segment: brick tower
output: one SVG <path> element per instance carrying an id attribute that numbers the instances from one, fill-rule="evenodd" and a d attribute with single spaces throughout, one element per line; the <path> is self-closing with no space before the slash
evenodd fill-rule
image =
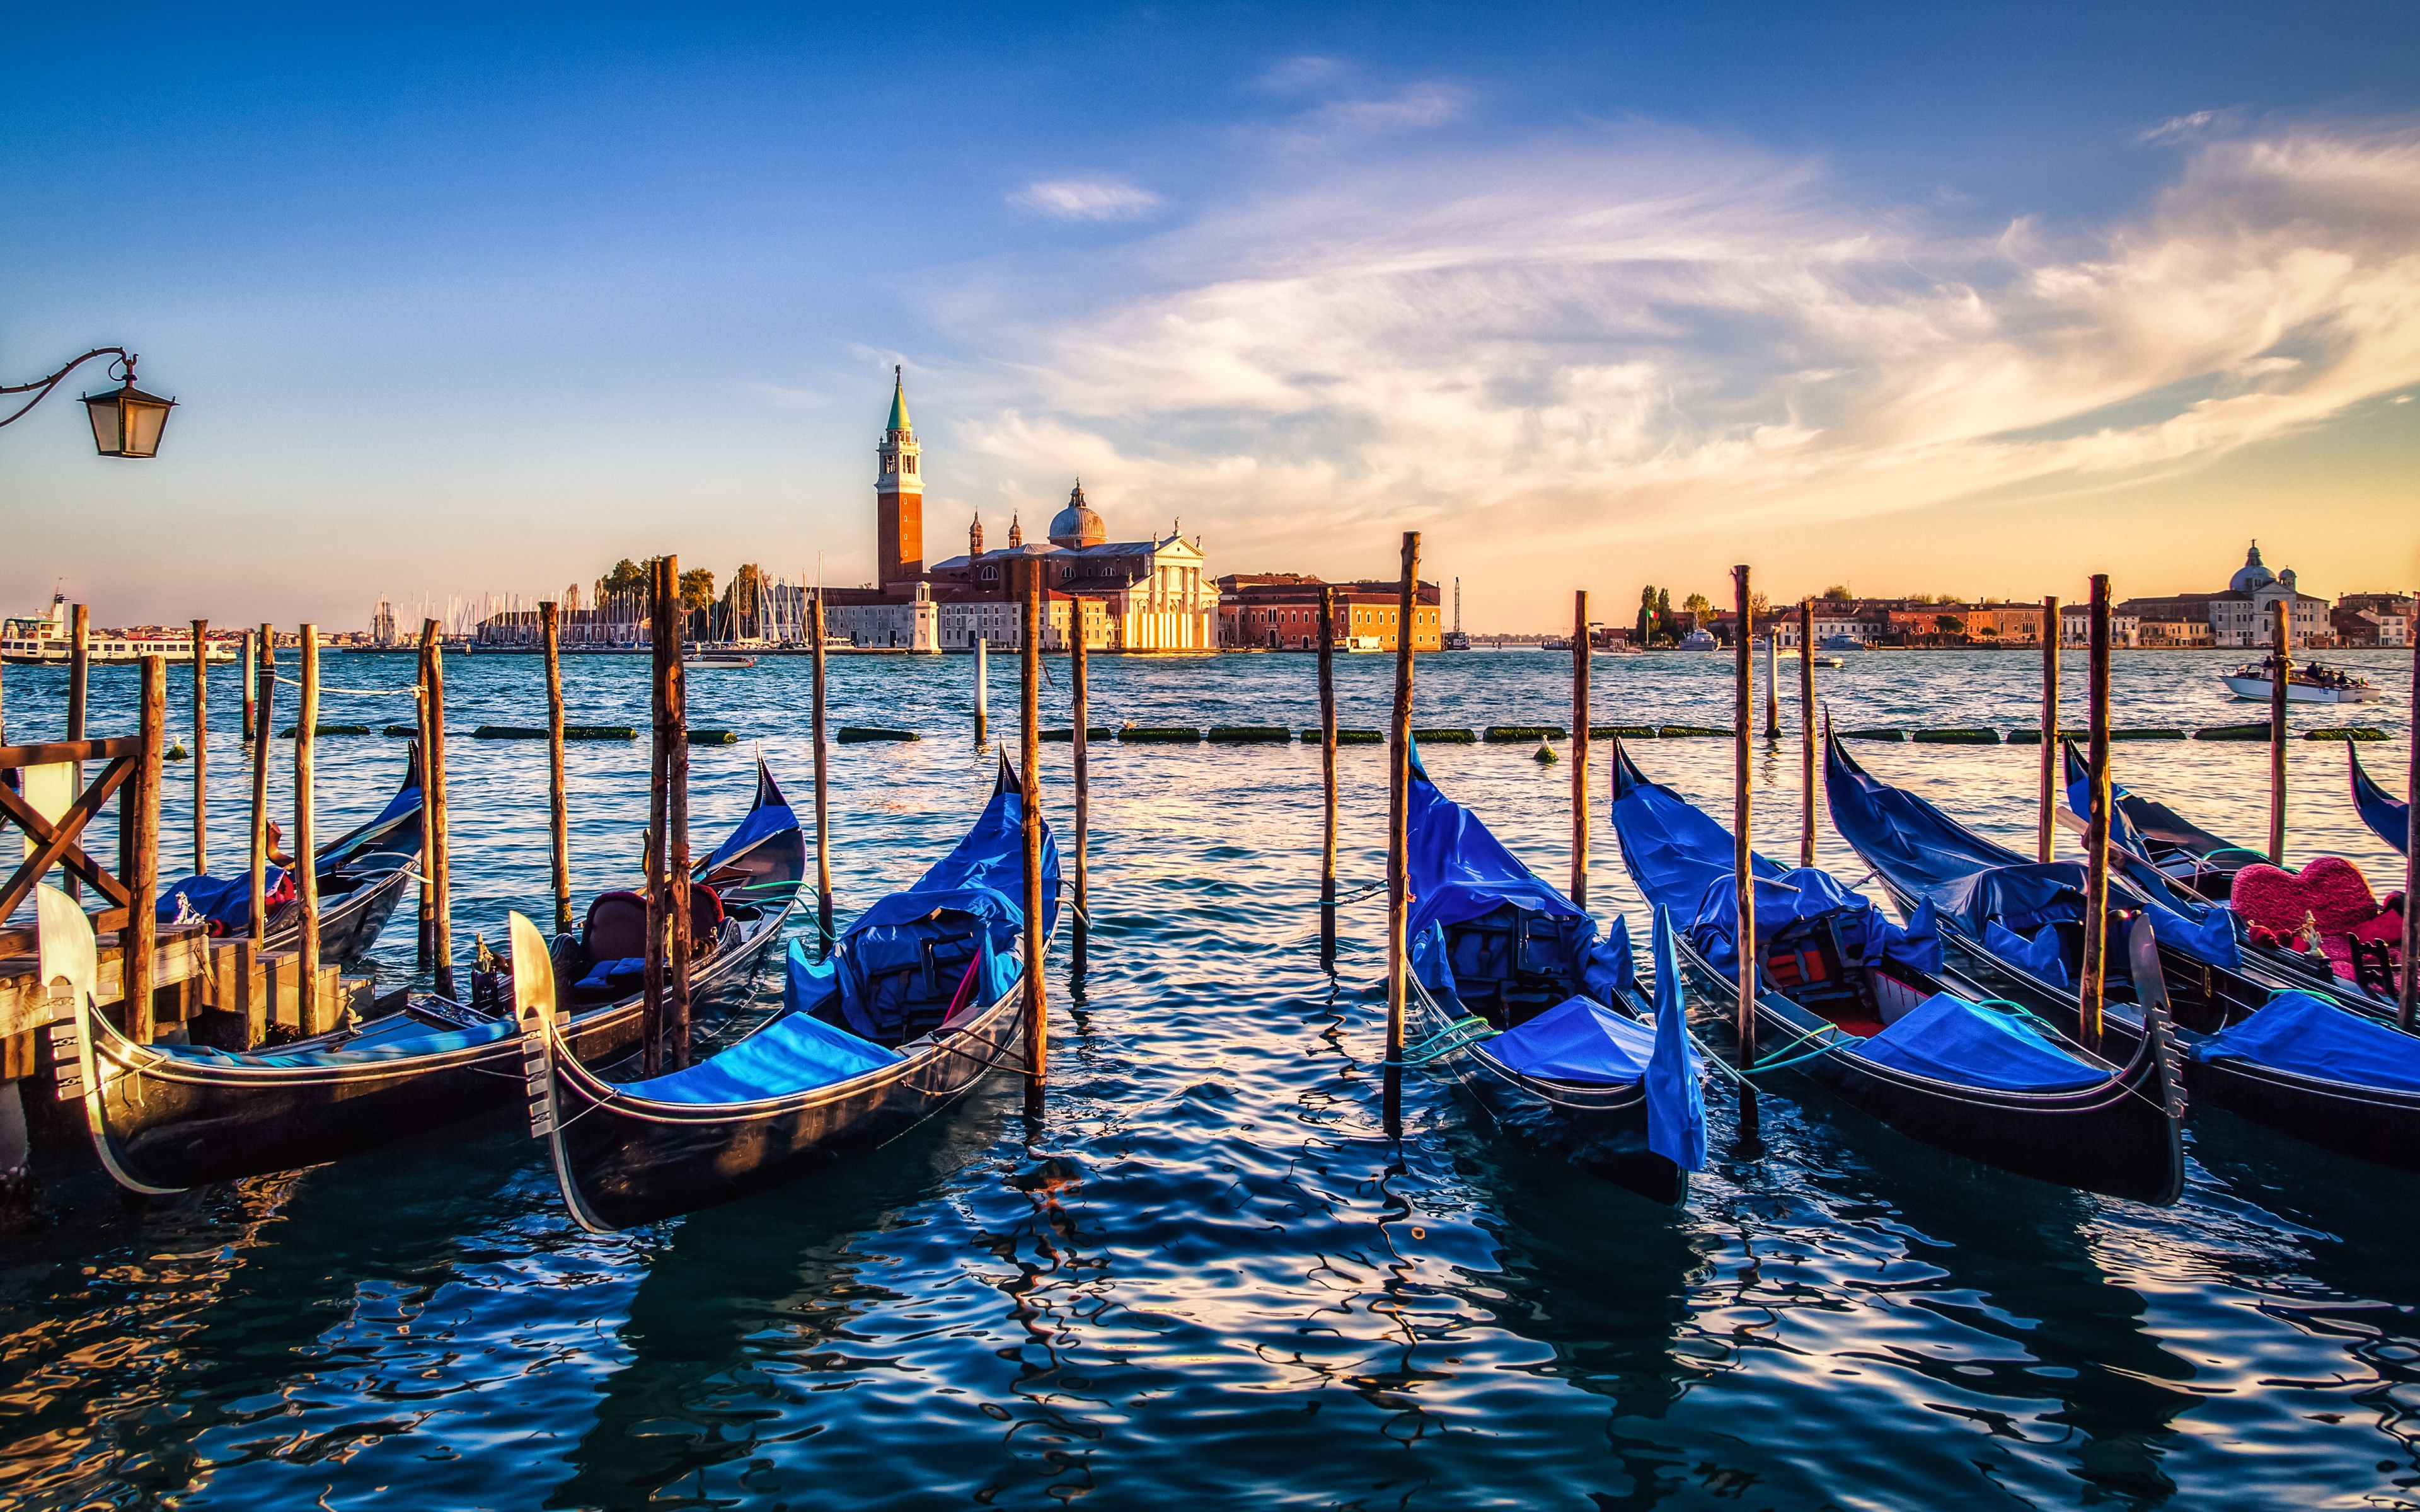
<path id="1" fill-rule="evenodd" d="M 883 440 L 877 445 L 877 586 L 885 590 L 910 588 L 923 575 L 922 501 L 923 485 L 919 466 L 920 454 L 904 400 L 904 378 L 899 368 L 894 366 L 894 394 Z"/>

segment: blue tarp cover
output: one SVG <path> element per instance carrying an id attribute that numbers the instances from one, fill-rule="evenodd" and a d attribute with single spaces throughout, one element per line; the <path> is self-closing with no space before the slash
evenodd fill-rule
<path id="1" fill-rule="evenodd" d="M 194 912 L 221 926 L 213 933 L 231 933 L 249 929 L 251 922 L 250 874 L 225 879 L 197 873 L 161 887 L 154 913 L 161 922 L 172 922 L 178 915 L 178 898 L 181 893 Z M 287 869 L 271 867 L 267 870 L 265 897 L 270 909 L 295 896 L 295 887 Z"/>
<path id="2" fill-rule="evenodd" d="M 794 811 L 787 805 L 767 804 L 752 809 L 738 825 L 712 854 L 700 870 L 708 872 L 727 857 L 736 856 L 769 836 L 799 827 Z"/>
<path id="3" fill-rule="evenodd" d="M 788 1014 L 728 1049 L 693 1067 L 629 1086 L 631 1093 L 653 1101 L 702 1104 L 748 1102 L 772 1098 L 836 1083 L 904 1058 L 899 1053 L 873 1043 L 807 1015 Z"/>
<path id="4" fill-rule="evenodd" d="M 2081 919 L 2086 869 L 2077 862 L 2036 863 L 1967 829 L 1927 800 L 1870 777 L 1834 742 L 1827 750 L 1826 795 L 1836 826 L 1856 850 L 1901 888 L 1930 902 L 1979 943 L 1987 921 L 2001 918 L 2020 933 L 2031 934 L 2051 918 Z M 2148 910 L 2160 941 L 2212 964 L 2240 970 L 2241 957 L 2233 916 L 2221 906 L 2184 904 L 2189 913 L 2113 875 L 2112 905 Z"/>
<path id="5" fill-rule="evenodd" d="M 1611 816 L 1629 869 L 1651 905 L 1671 910 L 1693 947 L 1718 971 L 1736 974 L 1737 915 L 1732 835 L 1726 827 L 1666 786 L 1647 781 L 1624 752 L 1617 757 L 1616 796 Z M 1879 907 L 1820 869 L 1786 869 L 1752 851 L 1750 871 L 1757 879 L 1757 927 L 1760 945 L 1792 922 L 1837 913 L 1842 942 L 1863 961 L 1885 959 L 1929 972 L 1941 969 L 1941 954 L 1930 908 L 1921 908 L 1904 930 L 1890 921 Z"/>
<path id="6" fill-rule="evenodd" d="M 1655 1047 L 1651 1028 L 1577 994 L 1560 1004 L 1486 1041 L 1489 1054 L 1512 1069 L 1532 1076 L 1576 1082 L 1625 1085 L 1641 1079 Z"/>
<path id="7" fill-rule="evenodd" d="M 588 973 L 575 984 L 579 989 L 612 990 L 617 982 L 644 979 L 645 961 L 644 957 L 611 959 L 596 963 Z"/>
<path id="8" fill-rule="evenodd" d="M 1654 1045 L 1643 1078 L 1648 1108 L 1649 1148 L 1689 1172 L 1705 1168 L 1706 1133 L 1699 1058 L 1687 1030 L 1673 928 L 1668 909 L 1655 909 L 1652 939 L 1655 1011 Z"/>
<path id="9" fill-rule="evenodd" d="M 2291 990 L 2277 995 L 2247 1019 L 2193 1046 L 2190 1056 L 2196 1060 L 2234 1057 L 2297 1074 L 2365 1087 L 2420 1092 L 2420 1040 L 2307 994 Z"/>
<path id="10" fill-rule="evenodd" d="M 1851 1054 L 1915 1074 L 1961 1085 L 2023 1092 L 2054 1092 L 2086 1088 L 2105 1080 L 2108 1073 L 2073 1057 L 2015 1018 L 1976 1007 L 1949 994 L 1937 993 L 1894 1024 L 1852 1049 Z"/>
<path id="11" fill-rule="evenodd" d="M 1980 941 L 1985 949 L 2051 983 L 2061 987 L 2072 985 L 2056 929 L 2044 925 L 2031 939 L 2004 925 L 1996 917 L 1986 921 Z"/>
<path id="12" fill-rule="evenodd" d="M 195 1046 L 155 1043 L 151 1049 L 181 1059 L 232 1065 L 287 1068 L 356 1065 L 441 1054 L 473 1045 L 491 1043 L 519 1032 L 510 1017 L 465 1030 L 438 1029 L 398 1013 L 388 1021 L 417 1027 L 419 1032 L 400 1035 L 367 1033 L 346 1048 L 282 1055 L 272 1052 L 240 1053 Z"/>

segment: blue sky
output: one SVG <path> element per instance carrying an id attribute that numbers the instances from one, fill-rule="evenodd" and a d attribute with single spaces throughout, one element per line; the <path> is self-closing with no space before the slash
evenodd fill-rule
<path id="1" fill-rule="evenodd" d="M 184 400 L 157 463 L 101 462 L 59 399 L 0 436 L 0 602 L 30 607 L 61 577 L 102 617 L 362 621 L 375 594 L 552 593 L 628 554 L 862 579 L 872 570 L 871 456 L 892 363 L 904 363 L 928 460 L 928 555 L 956 549 L 969 514 L 1046 516 L 1077 474 L 1119 532 L 1185 521 L 1220 570 L 1386 571 L 1397 529 L 1423 528 L 1435 572 L 1463 577 L 1475 625 L 1544 625 L 1580 585 L 1622 601 L 1642 581 L 1718 588 L 1724 563 L 1750 560 L 1773 588 L 2068 594 L 2093 569 L 2146 592 L 2211 585 L 2253 534 L 2325 593 L 2420 581 L 2420 7 L 2305 8 L 1319 8 L 464 9 L 366 20 L 318 10 L 19 11 L 0 75 L 0 365 L 19 382 L 93 344 L 135 346 L 147 383 Z"/>

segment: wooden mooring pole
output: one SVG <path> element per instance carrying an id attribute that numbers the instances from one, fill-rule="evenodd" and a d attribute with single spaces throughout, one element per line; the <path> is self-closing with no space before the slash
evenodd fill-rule
<path id="1" fill-rule="evenodd" d="M 2090 579 L 2090 639 L 2088 682 L 2088 752 L 2091 795 L 2086 838 L 2087 874 L 2083 969 L 2080 986 L 2080 1043 L 2097 1055 L 2102 1043 L 2108 934 L 2108 857 L 2112 798 L 2108 766 L 2111 626 L 2109 579 L 2096 574 Z"/>
<path id="2" fill-rule="evenodd" d="M 130 894 L 126 925 L 122 933 L 125 1024 L 136 1042 L 149 1044 L 156 1035 L 157 930 L 156 901 L 158 892 L 162 762 L 165 738 L 165 664 L 163 656 L 146 654 L 140 661 L 140 732 L 142 753 L 131 792 L 132 809 L 121 799 L 121 825 L 132 829 L 132 844 L 123 847 L 131 863 L 121 875 Z"/>
<path id="3" fill-rule="evenodd" d="M 241 706 L 240 726 L 241 740 L 248 743 L 256 738 L 256 660 L 257 653 L 254 630 L 246 629 L 242 634 L 240 656 Z"/>
<path id="4" fill-rule="evenodd" d="M 1020 737 L 1022 855 L 1023 860 L 1025 1053 L 1029 1091 L 1037 1093 L 1047 1080 L 1047 993 L 1043 968 L 1045 945 L 1039 729 L 1040 660 L 1044 594 L 1041 562 L 1029 559 L 1024 575 L 1021 636 L 1021 733 Z"/>
<path id="5" fill-rule="evenodd" d="M 71 743 L 85 739 L 89 667 L 89 630 L 87 607 L 80 602 L 71 607 L 70 674 L 69 686 L 66 738 Z M 81 797 L 85 787 L 82 763 L 72 764 L 70 785 L 70 798 Z M 71 899 L 81 898 L 81 883 L 72 872 L 66 872 L 62 878 L 67 895 Z M 125 830 L 124 811 L 121 807 L 121 831 Z"/>
<path id="6" fill-rule="evenodd" d="M 269 803 L 270 726 L 273 717 L 276 658 L 272 627 L 265 624 L 256 632 L 259 650 L 255 695 L 255 737 L 252 744 L 252 792 L 250 875 L 251 937 L 256 950 L 265 945 L 267 881 L 269 862 Z"/>
<path id="7" fill-rule="evenodd" d="M 1089 932 L 1089 660 L 1081 598 L 1070 600 L 1071 748 L 1074 784 L 1075 904 L 1072 963 L 1078 973 L 1083 969 Z"/>
<path id="8" fill-rule="evenodd" d="M 666 1061 L 671 1070 L 684 1069 L 690 1064 L 691 1046 L 690 967 L 695 951 L 694 923 L 691 912 L 685 677 L 682 657 L 687 614 L 681 600 L 676 557 L 665 558 L 668 640 L 663 665 L 666 682 L 666 815 L 665 872 L 670 934 L 665 1003 Z"/>
<path id="9" fill-rule="evenodd" d="M 560 654 L 560 607 L 555 601 L 542 601 L 540 607 L 546 679 L 549 703 L 550 816 L 551 849 L 551 878 L 555 901 L 554 930 L 558 935 L 570 933 L 574 927 L 571 904 L 567 828 L 567 788 L 566 765 L 566 713 Z"/>
<path id="10" fill-rule="evenodd" d="M 1335 632 L 1334 587 L 1321 587 L 1318 618 L 1317 677 L 1321 717 L 1321 744 L 1324 805 L 1320 904 L 1322 962 L 1325 969 L 1334 970 L 1337 914 L 1338 785 L 1337 774 L 1337 722 L 1333 661 Z"/>
<path id="11" fill-rule="evenodd" d="M 814 771 L 819 955 L 829 951 L 833 942 L 833 912 L 829 835 L 827 719 L 828 689 L 822 592 L 819 587 L 812 596 L 812 736 L 814 744 Z"/>
<path id="12" fill-rule="evenodd" d="M 2273 610 L 2272 642 L 2273 653 L 2270 742 L 2270 805 L 2267 857 L 2273 866 L 2284 867 L 2288 794 L 2287 762 L 2291 664 L 2290 596 L 2277 600 Z"/>
<path id="13" fill-rule="evenodd" d="M 1588 629 L 1588 594 L 1584 589 L 1575 592 L 1570 752 L 1572 760 L 1570 778 L 1572 841 L 1570 901 L 1583 909 L 1587 908 L 1590 851 L 1588 779 L 1591 706 L 1590 681 L 1591 659 Z"/>
<path id="14" fill-rule="evenodd" d="M 2063 785 L 2063 755 L 2058 709 L 2061 640 L 2060 600 L 2054 594 L 2043 599 L 2042 687 L 2039 775 L 2038 859 L 2046 864 L 2055 858 L 2056 819 Z"/>
<path id="15" fill-rule="evenodd" d="M 1735 934 L 1737 979 L 1735 1009 L 1738 1063 L 1744 1073 L 1757 1062 L 1757 955 L 1751 829 L 1754 609 L 1751 600 L 1749 565 L 1733 566 L 1736 614 L 1734 714 L 1734 864 L 1738 923 Z M 1758 1132 L 1758 1101 L 1754 1085 L 1743 1074 L 1740 1080 L 1741 1138 L 1753 1141 Z"/>
<path id="16" fill-rule="evenodd" d="M 193 651 L 193 820 L 192 872 L 196 875 L 208 874 L 207 807 L 208 748 L 208 620 L 196 619 L 191 622 Z"/>
<path id="17" fill-rule="evenodd" d="M 1779 741 L 1782 733 L 1778 714 L 1777 671 L 1777 629 L 1768 628 L 1765 633 L 1763 660 L 1766 722 L 1765 736 L 1770 741 Z"/>
<path id="18" fill-rule="evenodd" d="M 318 988 L 320 960 L 319 903 L 316 865 L 315 763 L 319 698 L 319 664 L 316 625 L 305 623 L 300 626 L 301 674 L 300 705 L 294 745 L 294 855 L 302 918 L 300 944 L 301 1026 L 305 1036 L 319 1034 L 334 1026 L 322 1021 L 327 1011 Z"/>
<path id="19" fill-rule="evenodd" d="M 1407 832 L 1415 666 L 1414 635 L 1420 532 L 1404 531 L 1402 540 L 1399 608 L 1394 628 L 1398 643 L 1390 741 L 1390 795 L 1388 885 L 1388 1007 L 1384 1120 L 1390 1135 L 1396 1132 L 1399 1120 L 1400 1073 L 1409 992 L 1407 937 L 1408 906 Z"/>
<path id="20" fill-rule="evenodd" d="M 651 708 L 649 804 L 644 852 L 646 946 L 643 993 L 642 1056 L 644 1073 L 651 1078 L 663 1071 L 666 982 L 669 933 L 665 899 L 668 823 L 667 685 L 664 659 L 671 638 L 665 561 L 651 562 L 648 597 Z"/>
<path id="21" fill-rule="evenodd" d="M 2402 950 L 2403 972 L 2398 1001 L 2398 1026 L 2410 1031 L 2415 1024 L 2415 992 L 2420 990 L 2420 637 L 2413 637 L 2414 642 L 2410 724 L 2407 731 L 2407 800 L 2406 874 L 2404 892 Z"/>
<path id="22" fill-rule="evenodd" d="M 426 742 L 423 749 L 424 870 L 430 882 L 428 892 L 430 952 L 436 994 L 452 1000 L 457 994 L 451 946 L 450 873 L 450 820 L 446 776 L 443 667 L 438 620 L 425 620 L 422 646 Z"/>
<path id="23" fill-rule="evenodd" d="M 1814 659 L 1813 600 L 1803 598 L 1799 607 L 1801 726 L 1802 825 L 1799 864 L 1805 869 L 1816 866 L 1817 809 L 1817 730 Z"/>
<path id="24" fill-rule="evenodd" d="M 979 625 L 975 633 L 974 692 L 974 740 L 979 748 L 987 745 L 987 654 L 988 629 Z"/>

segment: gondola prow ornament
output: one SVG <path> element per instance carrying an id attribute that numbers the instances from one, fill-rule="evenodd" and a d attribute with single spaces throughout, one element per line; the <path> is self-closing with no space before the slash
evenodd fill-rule
<path id="1" fill-rule="evenodd" d="M 89 1022 L 99 989 L 98 952 L 90 918 L 76 903 L 57 888 L 43 885 L 36 889 L 38 913 L 38 971 L 54 1002 L 63 993 L 67 999 L 67 1023 L 53 1026 L 53 1047 L 57 1074 L 57 1096 L 81 1098 L 97 1153 L 112 1177 L 130 1190 L 147 1195 L 165 1195 L 181 1189 L 150 1185 L 135 1180 L 116 1158 L 101 1115 L 102 1086 Z"/>

